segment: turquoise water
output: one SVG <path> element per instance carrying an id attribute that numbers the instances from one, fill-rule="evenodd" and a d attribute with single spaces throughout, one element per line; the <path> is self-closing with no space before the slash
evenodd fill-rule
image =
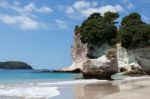
<path id="1" fill-rule="evenodd" d="M 71 84 L 75 81 L 76 81 L 75 79 L 80 77 L 81 75 L 82 74 L 68 73 L 46 73 L 40 72 L 36 70 L 0 70 L 0 99 L 50 99 L 53 97 L 61 95 L 61 92 L 59 91 L 61 84 L 65 84 L 61 86 L 63 87 L 66 84 L 70 83 Z M 60 99 L 59 97 L 58 99 Z"/>
<path id="2" fill-rule="evenodd" d="M 16 83 L 31 82 L 47 82 L 60 81 L 69 80 L 73 80 L 80 77 L 81 75 L 82 74 L 68 73 L 44 73 L 38 72 L 35 70 L 0 70 L 0 83 Z"/>

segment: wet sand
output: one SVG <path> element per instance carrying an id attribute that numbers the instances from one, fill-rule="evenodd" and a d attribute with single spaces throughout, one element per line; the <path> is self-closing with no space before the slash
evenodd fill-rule
<path id="1" fill-rule="evenodd" d="M 68 85 L 60 86 L 58 90 L 59 90 L 61 94 L 60 95 L 53 98 L 51 99 L 135 99 L 150 99 L 150 78 L 146 79 L 142 78 L 144 79 L 137 79 L 121 80 L 109 81 L 105 83 L 98 82 L 96 83 L 86 84 Z"/>
<path id="2" fill-rule="evenodd" d="M 125 82 L 118 84 L 120 91 L 113 94 L 108 95 L 101 99 L 150 99 L 150 79 L 143 79 L 142 81 L 142 79 L 137 81 L 136 80 L 132 81 Z"/>

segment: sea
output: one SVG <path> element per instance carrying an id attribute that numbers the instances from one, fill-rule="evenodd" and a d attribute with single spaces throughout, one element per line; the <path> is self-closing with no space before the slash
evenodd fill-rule
<path id="1" fill-rule="evenodd" d="M 133 80 L 150 79 L 150 77 L 149 76 L 139 77 L 133 77 L 133 78 L 119 74 L 119 73 L 112 76 L 112 77 L 116 79 L 115 81 L 102 80 L 92 79 L 80 79 L 82 78 L 82 74 L 78 73 L 60 73 L 42 72 L 39 70 L 0 70 L 0 99 L 100 99 L 105 96 L 118 92 L 126 87 L 121 87 L 121 86 L 117 84 L 120 84 L 120 80 L 123 80 L 122 83 Z"/>
<path id="2" fill-rule="evenodd" d="M 81 74 L 73 73 L 59 73 L 43 72 L 39 72 L 39 70 L 0 70 L 0 99 L 52 99 L 57 96 L 61 94 L 60 93 L 58 89 L 59 87 L 60 86 L 68 84 L 77 83 L 81 82 L 83 81 L 79 80 L 82 76 Z"/>
<path id="3" fill-rule="evenodd" d="M 42 69 L 41 71 L 39 70 L 0 70 L 0 83 L 23 83 L 38 82 L 49 82 L 64 81 L 77 79 L 81 77 L 81 74 L 73 73 L 56 73 L 52 72 L 54 73 L 48 72 L 42 72 Z"/>

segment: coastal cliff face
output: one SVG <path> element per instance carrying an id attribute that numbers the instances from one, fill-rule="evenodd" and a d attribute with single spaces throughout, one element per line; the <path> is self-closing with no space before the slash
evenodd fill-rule
<path id="1" fill-rule="evenodd" d="M 78 34 L 76 35 L 75 35 L 74 39 L 74 43 L 72 47 L 72 53 L 73 65 L 71 65 L 82 70 L 82 66 L 83 62 L 87 59 L 87 52 L 88 48 L 87 50 L 87 44 L 83 44 L 80 39 L 80 35 Z"/>
<path id="2" fill-rule="evenodd" d="M 137 49 L 133 52 L 135 52 L 135 59 L 137 63 L 138 63 L 141 68 L 149 74 L 150 74 L 150 47 L 146 48 L 143 48 Z"/>
<path id="3" fill-rule="evenodd" d="M 95 44 L 83 44 L 80 39 L 80 35 L 78 34 L 76 34 L 74 38 L 74 45 L 72 47 L 72 54 L 73 64 L 69 67 L 62 69 L 65 70 L 74 70 L 79 69 L 83 72 L 84 76 L 88 76 L 85 78 L 91 78 L 97 76 L 97 78 L 106 78 L 108 76 L 110 77 L 111 74 L 118 72 L 117 52 L 117 50 L 115 46 L 110 46 L 109 44 L 105 43 L 101 45 L 99 43 Z M 95 72 L 96 74 L 93 73 Z"/>
<path id="4" fill-rule="evenodd" d="M 133 50 L 128 50 L 120 46 L 122 45 L 118 44 L 117 45 L 117 53 L 118 65 L 119 69 L 123 68 L 127 70 L 125 71 L 130 71 L 133 69 L 130 67 L 134 66 L 135 67 L 139 67 L 140 69 L 140 67 L 136 60 L 135 61 L 136 54 L 135 56 L 135 51 Z"/>
<path id="5" fill-rule="evenodd" d="M 130 71 L 137 69 L 135 70 L 143 70 L 145 72 L 150 74 L 150 47 L 144 48 L 140 48 L 136 49 L 128 50 L 120 46 L 122 45 L 118 44 L 117 45 L 117 56 L 119 71 L 122 67 L 123 68 L 125 69 L 123 70 Z"/>
<path id="6" fill-rule="evenodd" d="M 80 34 L 76 34 L 78 35 L 75 35 L 74 40 L 74 45 L 72 47 L 72 54 L 73 64 L 76 68 L 80 68 L 82 71 L 83 67 L 83 63 L 89 59 L 95 59 L 100 57 L 104 55 L 106 50 L 110 48 L 112 48 L 106 43 L 100 46 L 98 45 L 100 44 L 83 44 L 80 39 Z"/>
<path id="7" fill-rule="evenodd" d="M 98 13 L 94 13 L 87 18 L 80 26 L 76 26 L 75 29 L 74 43 L 72 47 L 72 55 L 73 63 L 70 67 L 64 68 L 62 69 L 65 71 L 73 71 L 77 69 L 81 70 L 85 78 L 104 78 L 109 77 L 113 74 L 119 72 L 123 72 L 126 74 L 145 74 L 149 73 L 150 75 L 150 52 L 149 45 L 150 47 L 149 38 L 150 38 L 149 33 L 150 29 L 150 25 L 143 22 L 141 19 L 140 15 L 137 13 L 132 13 L 128 16 L 124 17 L 121 23 L 121 26 L 118 30 L 115 23 L 116 18 L 118 18 L 118 14 L 116 13 L 106 12 L 103 17 Z M 142 33 L 140 28 L 144 28 Z"/>
<path id="8" fill-rule="evenodd" d="M 78 34 L 74 36 L 74 43 L 71 50 L 72 52 L 71 53 L 73 62 L 71 66 L 63 68 L 62 70 L 65 71 L 73 71 L 77 69 L 83 70 L 82 69 L 82 65 L 85 60 L 87 60 L 87 44 L 83 44 L 80 39 L 80 35 Z"/>
<path id="9" fill-rule="evenodd" d="M 150 48 L 144 48 L 129 50 L 122 47 L 121 46 L 120 44 L 117 44 L 115 48 L 115 46 L 110 46 L 109 44 L 105 43 L 100 46 L 95 44 L 83 44 L 80 39 L 80 35 L 78 33 L 74 38 L 74 44 L 72 47 L 72 54 L 73 64 L 69 67 L 65 68 L 65 70 L 72 70 L 79 69 L 85 73 L 87 73 L 92 72 L 97 70 L 99 72 L 100 77 L 102 73 L 104 76 L 104 71 L 108 71 L 105 74 L 109 74 L 108 75 L 118 72 L 123 72 L 125 71 L 121 71 L 121 68 L 125 69 L 127 72 L 139 69 L 142 70 L 147 71 L 145 72 L 150 73 L 150 65 L 149 67 L 150 61 Z"/>

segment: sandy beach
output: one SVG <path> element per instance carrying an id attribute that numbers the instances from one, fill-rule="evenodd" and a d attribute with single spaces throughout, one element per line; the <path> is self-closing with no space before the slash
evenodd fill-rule
<path id="1" fill-rule="evenodd" d="M 115 80 L 111 81 L 103 80 L 91 79 L 87 80 L 83 79 L 77 80 L 56 82 L 38 83 L 14 84 L 10 84 L 6 85 L 6 84 L 0 86 L 0 99 L 135 99 L 142 99 L 140 98 L 146 99 L 150 99 L 150 93 L 149 95 L 150 89 L 150 77 L 148 76 L 144 77 L 136 77 L 126 78 L 123 80 Z"/>
<path id="2" fill-rule="evenodd" d="M 58 89 L 61 94 L 57 96 L 52 98 L 53 99 L 135 99 L 142 99 L 140 98 L 146 99 L 150 99 L 150 93 L 149 95 L 150 89 L 150 78 L 133 78 L 124 80 L 119 80 L 103 82 L 100 81 L 95 83 L 84 84 L 66 85 L 62 86 L 62 84 Z"/>

